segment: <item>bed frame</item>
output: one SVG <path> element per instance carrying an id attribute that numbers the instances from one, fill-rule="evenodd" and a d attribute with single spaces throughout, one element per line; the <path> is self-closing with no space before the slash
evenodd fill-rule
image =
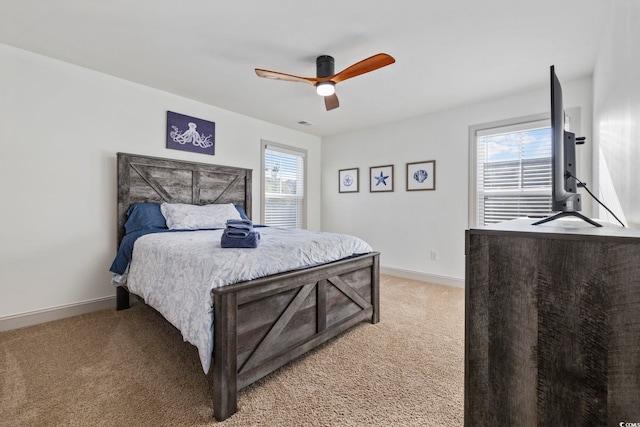
<path id="1" fill-rule="evenodd" d="M 376 324 L 379 320 L 379 253 L 375 252 L 305 269 L 288 272 L 214 289 L 214 345 L 212 366 L 208 375 L 213 397 L 213 414 L 218 421 L 225 420 L 237 411 L 237 395 L 238 391 L 360 322 L 367 321 Z M 118 245 L 123 236 L 127 210 L 133 202 L 167 202 L 196 204 L 223 203 L 240 204 L 251 216 L 251 170 L 247 169 L 118 153 Z M 117 287 L 117 310 L 129 308 L 129 291 L 123 287 Z"/>

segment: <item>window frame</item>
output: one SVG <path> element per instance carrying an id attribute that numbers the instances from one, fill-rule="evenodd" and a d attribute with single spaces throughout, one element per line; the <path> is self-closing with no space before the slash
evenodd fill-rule
<path id="1" fill-rule="evenodd" d="M 514 131 L 530 125 L 532 128 L 539 127 L 541 122 L 550 122 L 550 113 L 542 113 L 533 115 L 526 116 L 507 119 L 475 125 L 469 126 L 469 178 L 468 223 L 468 227 L 474 227 L 483 226 L 483 224 L 478 224 L 478 218 L 479 214 L 478 209 L 478 193 L 477 180 L 478 174 L 477 169 L 478 165 L 477 152 L 477 143 L 479 134 L 491 134 L 491 130 L 497 131 L 497 129 L 506 130 L 512 127 Z"/>
<path id="2" fill-rule="evenodd" d="M 266 203 L 267 199 L 265 178 L 266 174 L 265 166 L 266 156 L 265 152 L 269 150 L 302 157 L 303 176 L 302 217 L 301 228 L 306 229 L 307 225 L 308 199 L 307 182 L 308 170 L 307 163 L 308 153 L 306 149 L 296 147 L 265 140 L 261 140 L 261 211 L 262 223 L 266 225 Z"/>

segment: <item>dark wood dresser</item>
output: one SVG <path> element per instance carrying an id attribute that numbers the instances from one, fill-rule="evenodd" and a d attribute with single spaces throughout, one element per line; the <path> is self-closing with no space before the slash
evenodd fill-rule
<path id="1" fill-rule="evenodd" d="M 640 425 L 640 233 L 612 225 L 597 228 L 577 219 L 565 219 L 534 226 L 531 219 L 517 219 L 492 226 L 466 230 L 465 406 L 465 426 L 613 426 Z"/>

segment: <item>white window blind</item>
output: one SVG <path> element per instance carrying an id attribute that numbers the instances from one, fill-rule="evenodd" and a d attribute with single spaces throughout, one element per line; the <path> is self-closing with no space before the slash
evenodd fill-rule
<path id="1" fill-rule="evenodd" d="M 305 191 L 305 152 L 270 144 L 265 144 L 263 153 L 264 161 L 264 186 L 264 225 L 292 228 L 306 228 L 306 217 L 305 208 L 306 204 Z"/>
<path id="2" fill-rule="evenodd" d="M 548 120 L 543 120 L 480 130 L 476 131 L 476 163 L 476 219 L 476 225 L 485 225 L 526 216 L 543 216 L 551 213 L 551 186 L 552 182 L 551 159 L 551 134 Z"/>

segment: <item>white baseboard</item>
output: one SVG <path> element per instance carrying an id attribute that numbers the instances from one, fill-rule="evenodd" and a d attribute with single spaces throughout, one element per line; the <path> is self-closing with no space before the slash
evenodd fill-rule
<path id="1" fill-rule="evenodd" d="M 28 312 L 9 316 L 0 317 L 0 332 L 11 330 L 74 316 L 111 308 L 115 309 L 116 303 L 116 296 L 111 296 L 82 302 Z M 381 266 L 380 273 L 399 277 L 455 287 L 464 288 L 465 284 L 464 279 L 418 272 L 413 271 Z"/>
<path id="2" fill-rule="evenodd" d="M 386 274 L 409 279 L 422 281 L 455 287 L 464 288 L 465 286 L 465 281 L 464 279 L 445 276 L 431 274 L 418 272 L 413 271 L 381 266 L 380 269 L 381 274 Z"/>
<path id="3" fill-rule="evenodd" d="M 111 296 L 77 303 L 44 309 L 7 316 L 0 317 L 0 332 L 6 331 L 65 318 L 111 308 L 115 309 L 116 303 L 116 296 Z"/>

